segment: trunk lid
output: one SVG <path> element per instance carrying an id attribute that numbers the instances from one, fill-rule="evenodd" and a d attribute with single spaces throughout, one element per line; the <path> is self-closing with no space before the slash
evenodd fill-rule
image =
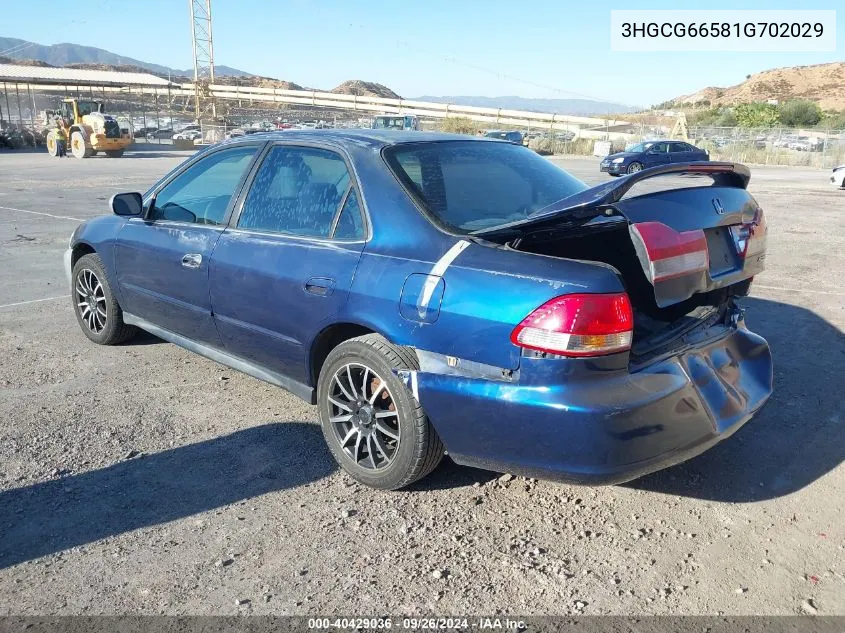
<path id="1" fill-rule="evenodd" d="M 739 164 L 710 162 L 667 165 L 645 170 L 580 192 L 524 220 L 478 233 L 484 238 L 510 238 L 517 249 L 521 240 L 539 235 L 581 228 L 598 216 L 627 220 L 630 237 L 644 275 L 653 288 L 655 303 L 661 308 L 683 302 L 694 295 L 724 288 L 749 279 L 763 270 L 765 262 L 766 226 L 761 208 L 746 189 L 750 176 L 748 168 Z M 711 180 L 707 186 L 684 186 L 623 198 L 633 186 L 646 180 L 669 175 L 709 176 Z"/>

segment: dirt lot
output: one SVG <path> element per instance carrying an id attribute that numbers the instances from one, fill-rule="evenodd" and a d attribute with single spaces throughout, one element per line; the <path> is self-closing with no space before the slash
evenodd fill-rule
<path id="1" fill-rule="evenodd" d="M 143 189 L 185 155 L 158 149 L 120 159 L 49 159 L 43 154 L 0 153 L 0 614 L 314 614 L 535 614 L 798 613 L 845 614 L 845 408 L 842 397 L 845 356 L 845 193 L 828 185 L 828 171 L 754 167 L 751 189 L 766 210 L 770 227 L 768 271 L 755 280 L 752 297 L 746 301 L 748 325 L 771 341 L 775 358 L 775 395 L 762 413 L 728 441 L 691 462 L 620 487 L 586 488 L 512 478 L 444 463 L 434 475 L 407 492 L 385 493 L 363 488 L 338 471 L 323 444 L 314 409 L 282 391 L 145 335 L 124 347 L 104 348 L 91 344 L 77 328 L 66 293 L 60 256 L 77 221 L 106 212 L 108 196 L 117 191 Z M 595 159 L 556 160 L 589 183 L 602 180 Z"/>

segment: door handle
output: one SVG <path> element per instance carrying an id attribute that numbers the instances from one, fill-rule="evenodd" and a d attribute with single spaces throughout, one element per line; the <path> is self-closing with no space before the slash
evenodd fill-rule
<path id="1" fill-rule="evenodd" d="M 335 283 L 335 279 L 314 277 L 308 280 L 305 284 L 305 288 L 306 292 L 319 296 L 327 296 L 333 293 Z"/>
<path id="2" fill-rule="evenodd" d="M 202 262 L 202 254 L 192 254 L 188 253 L 190 254 L 185 254 L 182 258 L 182 266 L 188 268 L 195 269 L 199 268 Z"/>

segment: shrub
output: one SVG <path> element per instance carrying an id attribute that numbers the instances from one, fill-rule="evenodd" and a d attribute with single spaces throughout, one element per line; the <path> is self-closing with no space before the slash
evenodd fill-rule
<path id="1" fill-rule="evenodd" d="M 784 125 L 790 127 L 808 127 L 817 125 L 822 120 L 822 112 L 819 106 L 814 102 L 807 100 L 794 100 L 783 103 L 779 108 L 780 121 Z"/>
<path id="2" fill-rule="evenodd" d="M 440 123 L 440 131 L 461 134 L 476 134 L 478 129 L 478 124 L 467 117 L 450 117 L 443 119 Z"/>
<path id="3" fill-rule="evenodd" d="M 819 122 L 818 127 L 831 130 L 845 130 L 845 111 L 837 112 L 832 111 L 825 114 L 821 121 Z"/>

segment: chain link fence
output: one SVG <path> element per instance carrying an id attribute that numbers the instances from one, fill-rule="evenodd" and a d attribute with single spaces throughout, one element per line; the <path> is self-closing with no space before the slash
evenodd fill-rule
<path id="1" fill-rule="evenodd" d="M 709 152 L 712 160 L 724 160 L 757 164 L 803 166 L 823 168 L 830 168 L 845 163 L 845 130 L 832 130 L 777 128 L 759 129 L 743 128 L 694 127 L 689 129 L 690 141 Z"/>
<path id="2" fill-rule="evenodd" d="M 687 141 L 708 151 L 712 160 L 755 164 L 831 168 L 845 163 L 845 130 L 773 128 L 703 127 L 689 127 Z M 528 145 L 541 153 L 595 155 L 604 154 L 596 151 L 599 140 L 580 138 L 562 138 L 559 134 L 535 133 L 522 130 L 528 139 Z M 669 131 L 658 127 L 639 127 L 624 131 L 624 141 L 612 132 L 607 133 L 605 143 L 609 142 L 609 153 L 619 152 L 639 142 L 669 138 Z"/>

